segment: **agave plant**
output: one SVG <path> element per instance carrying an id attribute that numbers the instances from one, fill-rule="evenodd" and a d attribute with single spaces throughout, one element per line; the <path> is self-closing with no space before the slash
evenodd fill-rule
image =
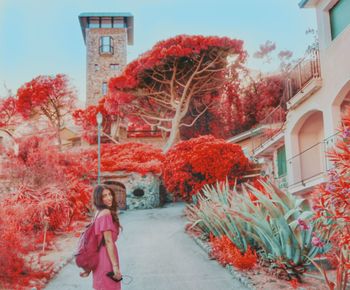
<path id="1" fill-rule="evenodd" d="M 242 253 L 246 253 L 248 244 L 246 239 L 246 235 L 241 226 L 246 226 L 239 223 L 237 223 L 233 215 L 229 212 L 232 208 L 232 200 L 233 194 L 229 187 L 228 182 L 224 183 L 217 183 L 216 186 L 205 185 L 201 192 L 196 195 L 196 203 L 191 205 L 187 205 L 187 216 L 192 224 L 192 227 L 199 227 L 207 237 L 211 232 L 215 237 L 219 237 L 225 235 L 239 248 Z"/>
<path id="2" fill-rule="evenodd" d="M 281 191 L 272 185 L 261 181 L 262 191 L 249 184 L 243 185 L 240 192 L 236 188 L 230 189 L 228 183 L 218 184 L 214 187 L 205 187 L 203 191 L 197 195 L 198 204 L 188 207 L 192 214 L 192 225 L 200 227 L 203 231 L 212 233 L 216 236 L 225 235 L 229 237 L 233 243 L 244 252 L 247 248 L 247 244 L 259 248 L 261 256 L 272 263 L 273 267 L 282 269 L 289 278 L 293 276 L 298 278 L 305 270 L 305 266 L 311 263 L 309 259 L 321 252 L 327 251 L 330 247 L 326 236 L 319 237 L 325 244 L 321 247 L 312 243 L 314 227 L 317 226 L 316 222 L 308 222 L 313 215 L 305 200 Z"/>
<path id="3" fill-rule="evenodd" d="M 264 191 L 261 191 L 251 185 L 247 184 L 243 187 L 243 194 L 235 194 L 235 208 L 231 210 L 236 219 L 243 223 L 250 223 L 252 231 L 245 233 L 252 237 L 256 243 L 260 246 L 265 257 L 274 263 L 275 267 L 284 269 L 289 277 L 295 276 L 299 279 L 299 275 L 305 271 L 305 266 L 309 264 L 309 258 L 327 250 L 330 248 L 330 244 L 326 243 L 321 247 L 312 243 L 314 227 L 316 226 L 315 222 L 307 222 L 313 216 L 313 212 L 309 210 L 305 200 L 296 197 L 286 192 L 281 191 L 271 184 L 261 182 Z M 253 201 L 248 194 L 254 195 L 256 199 Z M 327 242 L 327 236 L 321 237 L 324 242 Z"/>

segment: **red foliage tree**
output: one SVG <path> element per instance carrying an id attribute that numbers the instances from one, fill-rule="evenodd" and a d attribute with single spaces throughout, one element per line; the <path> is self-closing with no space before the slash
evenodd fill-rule
<path id="1" fill-rule="evenodd" d="M 277 75 L 265 77 L 260 76 L 255 80 L 242 68 L 235 66 L 228 68 L 226 82 L 221 96 L 216 97 L 215 106 L 209 107 L 205 113 L 200 117 L 192 127 L 188 128 L 181 128 L 181 138 L 185 140 L 207 134 L 210 134 L 218 138 L 228 138 L 234 135 L 242 132 L 248 130 L 265 119 L 277 106 L 281 105 L 283 111 L 280 115 L 284 115 L 284 105 L 283 92 L 284 88 L 282 75 Z M 191 106 L 184 120 L 189 123 L 194 119 L 196 108 Z M 249 78 L 249 83 L 246 82 Z"/>
<path id="2" fill-rule="evenodd" d="M 270 54 L 276 49 L 276 44 L 273 42 L 268 40 L 263 44 L 260 45 L 259 50 L 255 52 L 253 56 L 256 58 L 262 59 L 266 59 L 266 62 L 270 62 L 271 60 Z"/>
<path id="3" fill-rule="evenodd" d="M 237 84 L 227 84 L 225 88 L 225 93 L 223 97 L 227 107 L 231 108 L 231 113 L 226 114 L 226 125 L 231 134 L 229 135 L 234 135 L 247 130 L 265 119 L 274 109 L 280 105 L 283 109 L 285 105 L 285 101 L 283 98 L 283 93 L 284 89 L 283 78 L 281 75 L 275 75 L 273 76 L 263 77 L 261 76 L 255 80 L 251 78 L 249 83 L 243 87 L 237 88 Z"/>
<path id="4" fill-rule="evenodd" d="M 16 105 L 16 99 L 11 96 L 5 99 L 0 99 L 0 128 L 9 126 L 14 124 L 16 117 L 17 110 Z"/>
<path id="5" fill-rule="evenodd" d="M 232 184 L 244 174 L 250 165 L 248 160 L 243 153 L 241 147 L 236 144 L 230 144 L 221 139 L 217 139 L 212 136 L 203 136 L 186 141 L 183 141 L 177 144 L 167 152 L 164 164 L 164 171 L 163 175 L 164 183 L 168 191 L 185 200 L 190 200 L 191 196 L 199 191 L 206 184 L 213 184 L 219 181 L 224 181 L 227 177 L 231 184 Z"/>
<path id="6" fill-rule="evenodd" d="M 339 139 L 335 147 L 328 154 L 332 162 L 334 162 L 334 169 L 329 172 L 329 181 L 316 189 L 314 193 L 315 199 L 313 208 L 316 213 L 316 218 L 323 222 L 323 226 L 320 231 L 328 231 L 331 236 L 331 240 L 333 247 L 333 254 L 337 259 L 337 279 L 333 282 L 328 280 L 326 272 L 322 272 L 325 276 L 328 286 L 332 289 L 345 289 L 350 280 L 350 178 L 349 174 L 350 170 L 350 108 L 347 112 L 342 121 L 342 126 L 340 130 Z M 323 244 L 323 242 L 317 237 L 315 237 L 315 243 Z"/>
<path id="7" fill-rule="evenodd" d="M 119 122 L 119 117 L 114 115 L 108 114 L 104 106 L 105 98 L 99 100 L 98 105 L 91 105 L 84 109 L 78 109 L 73 112 L 73 118 L 76 125 L 80 126 L 83 130 L 82 137 L 86 140 L 91 144 L 97 144 L 97 122 L 96 117 L 97 113 L 101 113 L 103 117 L 102 128 L 102 135 L 106 136 L 115 141 L 110 135 L 111 127 L 113 122 Z"/>
<path id="8" fill-rule="evenodd" d="M 227 55 L 238 54 L 237 63 L 243 62 L 246 55 L 242 47 L 243 41 L 221 37 L 210 37 L 181 35 L 158 43 L 149 51 L 128 65 L 121 76 L 111 79 L 109 85 L 111 93 L 106 102 L 107 110 L 111 113 L 141 119 L 148 124 L 156 126 L 160 129 L 170 133 L 167 143 L 164 149 L 166 151 L 172 146 L 178 137 L 179 129 L 184 126 L 192 126 L 201 115 L 211 106 L 213 101 L 220 93 L 224 81 L 225 71 L 227 64 Z M 198 110 L 192 122 L 188 124 L 183 121 L 191 102 Z"/>
<path id="9" fill-rule="evenodd" d="M 61 141 L 59 131 L 62 127 L 64 123 L 64 117 L 72 112 L 75 104 L 76 96 L 75 92 L 71 87 L 67 76 L 62 74 L 58 74 L 55 76 L 39 76 L 26 83 L 18 89 L 17 94 L 18 99 L 17 104 L 17 109 L 25 118 L 29 118 L 35 115 L 42 115 L 46 117 L 52 126 L 56 129 L 58 141 L 61 145 Z"/>

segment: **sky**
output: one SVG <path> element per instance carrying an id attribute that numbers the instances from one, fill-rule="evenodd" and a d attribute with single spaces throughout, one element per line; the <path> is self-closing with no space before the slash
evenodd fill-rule
<path id="1" fill-rule="evenodd" d="M 157 42 L 181 34 L 195 34 L 225 36 L 244 40 L 244 48 L 248 51 L 249 57 L 247 65 L 254 70 L 270 71 L 277 70 L 277 56 L 271 64 L 253 58 L 254 52 L 258 50 L 260 45 L 268 40 L 276 43 L 276 54 L 281 50 L 291 50 L 296 58 L 302 57 L 307 47 L 312 41 L 312 37 L 305 33 L 308 28 L 316 28 L 316 17 L 314 9 L 300 9 L 297 0 L 123 0 L 0 0 L 0 97 L 5 97 L 9 88 L 14 94 L 20 86 L 39 75 L 53 75 L 60 73 L 66 74 L 71 78 L 72 84 L 76 87 L 81 104 L 85 103 L 85 88 L 86 50 L 78 18 L 79 14 L 85 12 L 130 12 L 134 17 L 134 44 L 128 47 L 128 62 L 133 60 L 153 46 Z"/>

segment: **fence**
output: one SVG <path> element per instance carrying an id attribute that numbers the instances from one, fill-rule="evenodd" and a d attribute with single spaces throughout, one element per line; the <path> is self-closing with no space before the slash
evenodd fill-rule
<path id="1" fill-rule="evenodd" d="M 319 50 L 314 49 L 309 53 L 301 60 L 289 71 L 286 85 L 287 87 L 287 101 L 289 100 L 305 87 L 312 79 L 319 78 L 321 77 L 320 62 Z"/>
<path id="2" fill-rule="evenodd" d="M 286 112 L 281 106 L 277 106 L 266 118 L 259 122 L 258 126 L 254 129 L 253 129 L 253 133 L 255 129 L 257 133 L 257 136 L 254 142 L 253 147 L 253 152 L 257 149 L 259 148 L 266 142 L 282 130 L 284 124 L 286 119 Z M 262 130 L 262 134 L 261 132 L 256 130 L 259 126 Z"/>
<path id="3" fill-rule="evenodd" d="M 304 183 L 314 178 L 320 177 L 325 173 L 333 168 L 334 166 L 327 156 L 327 152 L 335 145 L 339 137 L 339 133 L 337 133 L 317 143 L 296 155 L 291 158 L 287 161 L 288 165 L 287 171 L 290 173 L 293 173 L 293 183 L 288 186 L 292 186 L 299 183 L 305 184 Z"/>

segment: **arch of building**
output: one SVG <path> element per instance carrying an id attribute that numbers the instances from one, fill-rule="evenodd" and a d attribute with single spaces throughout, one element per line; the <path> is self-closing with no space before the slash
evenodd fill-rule
<path id="1" fill-rule="evenodd" d="M 349 107 L 350 107 L 350 80 L 348 80 L 339 91 L 335 98 L 334 99 L 332 105 L 333 110 L 337 113 L 337 118 L 338 122 L 340 121 L 342 116 L 346 113 L 346 108 Z"/>
<path id="2" fill-rule="evenodd" d="M 325 134 L 324 129 L 324 114 L 322 110 L 318 109 L 312 109 L 304 113 L 295 123 L 294 126 L 289 126 L 290 129 L 288 133 L 286 132 L 285 138 L 286 152 L 288 149 L 288 158 L 287 163 L 289 175 L 289 182 L 290 186 L 300 183 L 304 184 L 305 181 L 313 179 L 317 177 L 324 172 L 325 164 L 324 142 L 323 142 Z"/>
<path id="3" fill-rule="evenodd" d="M 159 192 L 160 184 L 160 180 L 159 176 L 151 173 L 144 174 L 140 174 L 135 172 L 130 172 L 128 173 L 120 171 L 118 172 L 103 172 L 101 177 L 102 183 L 107 185 L 111 187 L 116 193 L 117 201 L 120 209 L 143 209 L 159 207 L 160 205 L 160 196 Z"/>

